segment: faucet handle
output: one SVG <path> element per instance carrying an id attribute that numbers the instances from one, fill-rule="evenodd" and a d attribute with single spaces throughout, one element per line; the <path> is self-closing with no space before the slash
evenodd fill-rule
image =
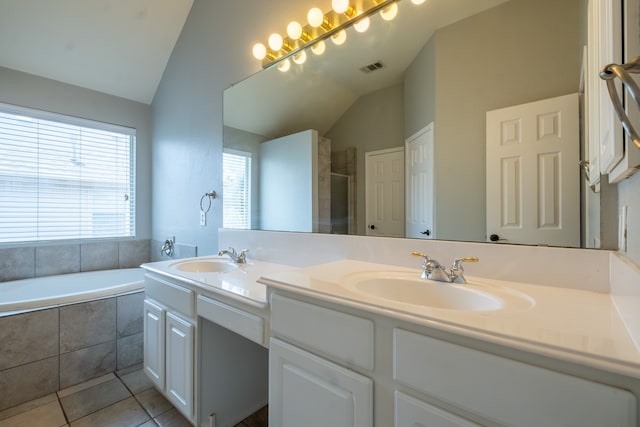
<path id="1" fill-rule="evenodd" d="M 461 258 L 456 258 L 453 263 L 452 268 L 458 269 L 462 269 L 462 263 L 465 262 L 471 262 L 475 263 L 479 262 L 479 258 L 477 257 L 459 257 Z"/>
<path id="2" fill-rule="evenodd" d="M 462 283 L 462 284 L 466 283 L 466 279 L 464 277 L 464 269 L 462 263 L 465 262 L 475 262 L 473 263 L 479 262 L 479 257 L 462 257 L 460 258 L 456 258 L 453 263 L 450 271 L 450 275 L 453 282 L 458 283 Z"/>
<path id="3" fill-rule="evenodd" d="M 246 255 L 249 251 L 249 249 L 242 249 L 238 255 L 238 263 L 245 263 L 246 261 Z"/>

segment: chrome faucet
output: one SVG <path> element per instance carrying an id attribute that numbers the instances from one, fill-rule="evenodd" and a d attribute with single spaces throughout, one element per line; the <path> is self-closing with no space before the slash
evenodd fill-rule
<path id="1" fill-rule="evenodd" d="M 174 253 L 175 237 L 171 238 L 166 239 L 163 245 L 160 250 L 161 256 L 166 255 L 170 257 L 173 256 Z"/>
<path id="2" fill-rule="evenodd" d="M 250 250 L 246 249 L 241 250 L 239 254 L 238 254 L 234 248 L 231 247 L 230 246 L 228 250 L 221 250 L 218 252 L 218 256 L 228 255 L 234 263 L 242 264 L 246 263 L 246 254 Z"/>
<path id="3" fill-rule="evenodd" d="M 469 257 L 457 258 L 456 257 L 448 273 L 445 269 L 439 262 L 427 255 L 417 252 L 412 252 L 413 257 L 414 256 L 422 257 L 423 259 L 421 278 L 431 280 L 449 283 L 456 283 L 465 284 L 466 280 L 464 274 L 463 262 L 478 262 L 480 258 L 474 257 Z"/>

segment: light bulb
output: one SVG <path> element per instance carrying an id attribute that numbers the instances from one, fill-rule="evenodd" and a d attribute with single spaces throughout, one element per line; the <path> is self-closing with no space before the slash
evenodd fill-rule
<path id="1" fill-rule="evenodd" d="M 345 30 L 341 30 L 331 36 L 332 41 L 337 45 L 341 45 L 344 44 L 347 38 L 347 34 Z"/>
<path id="2" fill-rule="evenodd" d="M 290 68 L 291 65 L 289 60 L 287 59 L 283 60 L 285 61 L 280 62 L 280 63 L 278 66 L 278 70 L 282 72 L 287 72 Z"/>
<path id="3" fill-rule="evenodd" d="M 411 0 L 412 3 L 416 5 L 420 5 L 424 3 L 426 1 L 424 0 Z"/>
<path id="4" fill-rule="evenodd" d="M 308 22 L 312 27 L 316 28 L 321 26 L 324 20 L 324 15 L 321 9 L 317 8 L 313 8 L 309 10 L 307 17 Z"/>
<path id="5" fill-rule="evenodd" d="M 332 0 L 332 8 L 336 13 L 341 14 L 346 12 L 349 8 L 349 1 L 347 0 Z"/>
<path id="6" fill-rule="evenodd" d="M 297 64 L 299 65 L 304 64 L 307 58 L 306 53 L 303 49 L 302 51 L 301 51 L 293 56 L 293 61 Z"/>
<path id="7" fill-rule="evenodd" d="M 321 55 L 325 52 L 326 48 L 326 46 L 323 40 L 321 40 L 315 44 L 311 47 L 312 52 L 317 55 Z"/>
<path id="8" fill-rule="evenodd" d="M 283 45 L 283 41 L 282 37 L 278 33 L 274 33 L 269 37 L 268 42 L 270 48 L 275 51 L 279 51 L 282 47 Z"/>
<path id="9" fill-rule="evenodd" d="M 261 43 L 258 43 L 253 46 L 253 54 L 256 59 L 261 60 L 265 58 L 267 53 L 266 47 Z"/>
<path id="10" fill-rule="evenodd" d="M 358 20 L 354 25 L 354 29 L 358 32 L 362 33 L 366 31 L 369 28 L 370 24 L 370 20 L 368 16 Z M 361 14 L 360 10 L 358 13 Z"/>
<path id="11" fill-rule="evenodd" d="M 302 27 L 298 22 L 294 21 L 293 21 L 288 24 L 287 31 L 288 36 L 293 40 L 296 40 L 300 38 L 302 34 Z"/>
<path id="12" fill-rule="evenodd" d="M 398 8 L 397 3 L 392 3 L 392 4 L 381 10 L 380 15 L 384 21 L 390 21 L 392 20 L 396 17 L 398 12 Z"/>

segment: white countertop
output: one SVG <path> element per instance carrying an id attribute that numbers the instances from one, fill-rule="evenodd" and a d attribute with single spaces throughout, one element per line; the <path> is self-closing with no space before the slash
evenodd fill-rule
<path id="1" fill-rule="evenodd" d="M 147 271 L 169 277 L 191 285 L 203 291 L 222 295 L 239 302 L 260 308 L 268 307 L 265 285 L 256 282 L 260 277 L 291 269 L 291 267 L 269 262 L 248 259 L 246 264 L 232 264 L 236 267 L 230 271 L 222 272 L 194 272 L 180 271 L 172 266 L 178 263 L 193 260 L 204 261 L 208 260 L 221 261 L 228 261 L 228 258 L 216 256 L 203 257 L 156 262 L 143 264 L 141 267 Z"/>
<path id="2" fill-rule="evenodd" d="M 609 294 L 556 287 L 478 278 L 466 276 L 470 283 L 474 282 L 496 295 L 522 295 L 504 309 L 492 311 L 471 311 L 440 309 L 379 299 L 371 297 L 341 285 L 349 275 L 360 272 L 393 271 L 401 273 L 414 272 L 418 278 L 421 270 L 359 261 L 345 260 L 288 271 L 281 269 L 263 273 L 260 282 L 272 287 L 333 302 L 441 330 L 593 367 L 640 379 L 640 352 L 629 335 Z"/>

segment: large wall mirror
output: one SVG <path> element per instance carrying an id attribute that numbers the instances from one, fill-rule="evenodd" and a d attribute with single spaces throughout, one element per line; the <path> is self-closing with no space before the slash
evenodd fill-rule
<path id="1" fill-rule="evenodd" d="M 272 66 L 227 89 L 224 94 L 225 227 L 425 238 L 448 240 L 582 247 L 601 247 L 608 226 L 607 213 L 600 210 L 606 188 L 594 192 L 586 185 L 577 162 L 585 157 L 582 141 L 582 73 L 587 31 L 587 0 L 430 0 L 420 6 L 400 0 L 398 16 L 390 22 L 373 15 L 368 31 L 361 33 L 348 28 L 346 42 L 338 47 L 328 40 L 322 56 L 308 52 L 305 64 L 292 63 L 287 73 Z M 516 146 L 530 134 L 535 139 L 531 165 L 517 151 L 499 155 L 494 163 L 495 151 L 514 142 Z M 527 226 L 534 229 L 533 234 L 510 233 Z"/>

